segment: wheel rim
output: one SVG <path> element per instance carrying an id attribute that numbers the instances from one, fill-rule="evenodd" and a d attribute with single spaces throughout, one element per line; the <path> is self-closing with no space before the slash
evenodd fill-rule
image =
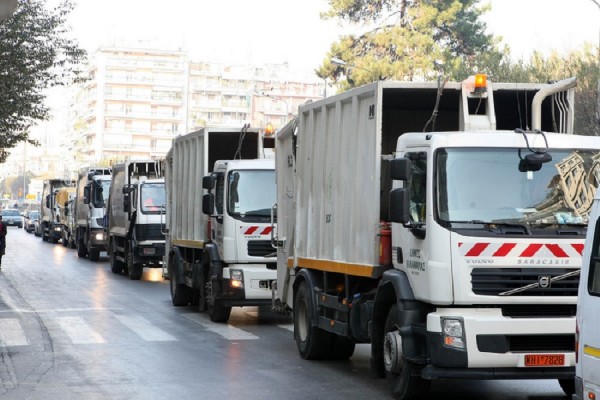
<path id="1" fill-rule="evenodd" d="M 402 370 L 403 366 L 402 351 L 402 338 L 399 333 L 395 330 L 387 333 L 384 338 L 383 354 L 385 370 L 390 373 L 399 374 Z"/>

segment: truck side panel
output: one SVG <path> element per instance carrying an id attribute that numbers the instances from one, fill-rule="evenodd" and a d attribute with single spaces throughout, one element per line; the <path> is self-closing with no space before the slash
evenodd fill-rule
<path id="1" fill-rule="evenodd" d="M 378 255 L 377 232 L 379 217 L 380 183 L 379 179 L 380 159 L 380 140 L 378 126 L 381 122 L 370 108 L 376 105 L 377 92 L 372 89 L 343 99 L 326 107 L 307 107 L 301 111 L 298 138 L 297 175 L 304 177 L 297 182 L 296 247 L 298 258 L 329 260 L 337 262 L 341 272 L 371 276 L 370 268 L 377 263 Z"/>

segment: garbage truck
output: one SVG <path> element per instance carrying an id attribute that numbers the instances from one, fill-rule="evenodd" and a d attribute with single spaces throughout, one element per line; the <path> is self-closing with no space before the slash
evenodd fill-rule
<path id="1" fill-rule="evenodd" d="M 63 237 L 63 222 L 65 222 L 64 214 L 69 198 L 69 192 L 74 192 L 75 180 L 55 178 L 49 179 L 43 181 L 42 196 L 42 201 L 40 205 L 40 214 L 41 236 L 43 241 L 47 241 L 51 243 L 56 243 Z"/>
<path id="2" fill-rule="evenodd" d="M 264 137 L 262 131 L 245 126 L 241 128 L 208 127 L 176 138 L 165 159 L 166 209 L 167 228 L 164 274 L 169 279 L 172 302 L 176 306 L 194 305 L 201 311 L 206 311 L 213 322 L 227 322 L 233 306 L 270 306 L 272 285 L 276 278 L 276 253 L 272 243 L 272 208 L 276 200 L 274 158 L 266 158 L 272 154 L 272 148 L 264 147 Z"/>
<path id="3" fill-rule="evenodd" d="M 277 225 L 273 227 L 277 252 L 277 280 L 273 294 L 273 307 L 280 312 L 293 313 L 295 342 L 302 359 L 345 359 L 352 356 L 357 343 L 370 343 L 372 376 L 386 378 L 393 396 L 399 399 L 420 399 L 437 379 L 556 379 L 567 395 L 574 391 L 576 301 L 583 250 L 592 199 L 600 176 L 600 138 L 573 134 L 573 121 L 575 77 L 549 84 L 491 82 L 484 74 L 459 82 L 376 82 L 300 107 L 297 118 L 279 131 L 276 138 Z"/>
<path id="4" fill-rule="evenodd" d="M 155 268 L 161 268 L 165 245 L 164 237 L 165 211 L 165 191 L 161 160 L 143 159 L 145 160 L 129 160 L 112 166 L 110 193 L 106 208 L 104 225 L 106 230 L 105 243 L 109 259 L 110 266 L 112 273 L 121 273 L 126 271 L 131 280 L 140 280 L 142 276 L 144 267 Z"/>
<path id="5" fill-rule="evenodd" d="M 88 257 L 90 261 L 97 261 L 101 252 L 106 250 L 104 232 L 104 216 L 109 195 L 111 180 L 111 168 L 96 166 L 94 167 L 86 167 L 79 170 L 76 191 L 76 196 L 74 201 L 75 219 L 75 223 L 73 239 L 77 249 L 77 254 L 79 258 L 83 258 Z"/>

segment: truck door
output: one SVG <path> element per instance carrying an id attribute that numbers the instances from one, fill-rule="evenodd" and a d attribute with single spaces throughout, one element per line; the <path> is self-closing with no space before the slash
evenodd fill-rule
<path id="1" fill-rule="evenodd" d="M 594 225 L 593 236 L 586 241 L 586 255 L 583 262 L 581 279 L 579 289 L 578 317 L 577 318 L 580 335 L 578 354 L 579 358 L 577 375 L 582 378 L 584 385 L 584 399 L 588 398 L 587 393 L 591 387 L 597 389 L 600 384 L 600 270 L 600 218 L 596 201 L 592 214 L 595 218 L 591 219 L 589 224 L 590 230 Z"/>
<path id="2" fill-rule="evenodd" d="M 215 178 L 215 202 L 216 216 L 212 218 L 211 225 L 212 233 L 212 237 L 216 243 L 222 258 L 223 255 L 222 248 L 224 236 L 224 216 L 226 206 L 225 201 L 225 175 L 222 173 L 216 173 L 213 175 Z"/>

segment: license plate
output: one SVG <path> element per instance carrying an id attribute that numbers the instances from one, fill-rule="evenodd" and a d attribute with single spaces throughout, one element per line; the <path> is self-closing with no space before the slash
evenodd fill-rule
<path id="1" fill-rule="evenodd" d="M 565 355 L 561 354 L 526 354 L 525 357 L 525 366 L 529 367 L 542 366 L 565 366 Z"/>

